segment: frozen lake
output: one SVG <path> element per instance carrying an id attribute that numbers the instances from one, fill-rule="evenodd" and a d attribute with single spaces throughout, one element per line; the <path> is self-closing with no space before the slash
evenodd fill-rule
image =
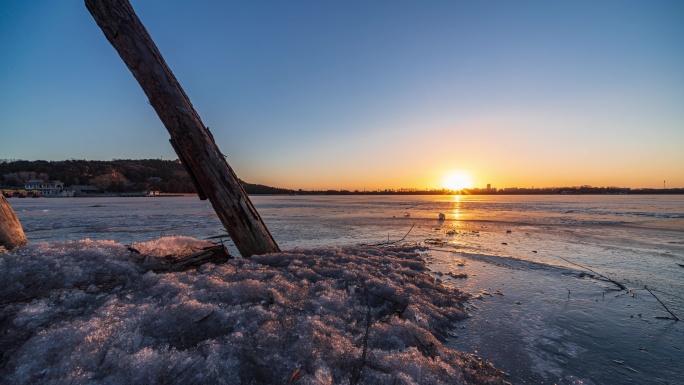
<path id="1" fill-rule="evenodd" d="M 441 277 L 446 285 L 456 286 L 481 298 L 471 298 L 469 308 L 472 317 L 462 323 L 452 344 L 458 349 L 483 357 L 510 374 L 512 383 L 683 383 L 684 323 L 662 318 L 671 316 L 644 287 L 650 288 L 677 317 L 684 316 L 684 196 L 611 195 L 607 196 L 253 196 L 254 204 L 282 249 L 372 244 L 390 241 L 422 242 L 432 239 L 428 257 L 435 272 L 468 274 L 468 278 Z M 168 197 L 160 198 L 94 198 L 10 199 L 30 242 L 85 239 L 112 240 L 126 244 L 154 239 L 164 235 L 184 235 L 203 238 L 226 234 L 208 202 L 192 197 Z M 597 272 L 631 289 L 634 296 L 599 277 Z M 438 221 L 438 213 L 445 214 L 446 220 Z"/>

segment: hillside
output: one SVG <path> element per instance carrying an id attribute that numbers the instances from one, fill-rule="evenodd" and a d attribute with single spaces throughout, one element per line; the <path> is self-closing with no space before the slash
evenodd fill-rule
<path id="1" fill-rule="evenodd" d="M 29 180 L 35 179 L 47 181 L 56 180 L 63 182 L 65 186 L 80 185 L 88 185 L 97 187 L 100 191 L 115 192 L 128 192 L 148 190 L 158 190 L 165 193 L 196 193 L 195 187 L 182 165 L 176 160 L 145 159 L 141 160 L 118 159 L 111 161 L 79 160 L 72 159 L 63 161 L 50 161 L 0 160 L 0 186 L 8 188 L 20 188 Z M 252 184 L 241 181 L 248 194 L 288 194 L 289 190 L 256 184 Z"/>

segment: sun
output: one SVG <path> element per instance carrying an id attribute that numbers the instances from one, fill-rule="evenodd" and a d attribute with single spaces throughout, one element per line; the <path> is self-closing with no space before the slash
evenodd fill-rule
<path id="1" fill-rule="evenodd" d="M 444 176 L 442 183 L 443 187 L 450 190 L 460 190 L 473 187 L 473 181 L 471 177 L 467 173 L 459 171 L 453 171 Z"/>

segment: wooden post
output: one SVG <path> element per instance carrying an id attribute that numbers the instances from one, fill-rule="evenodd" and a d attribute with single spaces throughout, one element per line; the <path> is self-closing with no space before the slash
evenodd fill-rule
<path id="1" fill-rule="evenodd" d="M 152 39 L 127 0 L 85 0 L 86 7 L 136 79 L 171 136 L 171 144 L 195 183 L 200 197 L 208 198 L 242 256 L 246 257 L 256 254 L 278 252 L 279 248 L 239 182 L 237 177 L 216 145 L 212 135 L 202 122 L 179 83 L 167 65 Z"/>
<path id="2" fill-rule="evenodd" d="M 26 237 L 19 221 L 15 213 L 6 198 L 0 192 L 0 247 L 4 246 L 8 251 L 16 247 L 28 244 Z"/>

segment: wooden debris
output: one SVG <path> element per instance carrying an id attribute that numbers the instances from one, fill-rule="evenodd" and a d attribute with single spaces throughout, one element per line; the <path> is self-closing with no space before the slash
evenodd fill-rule
<path id="1" fill-rule="evenodd" d="M 159 259 L 159 266 L 151 269 L 156 273 L 177 272 L 190 270 L 207 263 L 211 263 L 218 264 L 223 263 L 233 258 L 228 252 L 224 245 L 216 245 L 205 248 L 198 252 L 179 258 L 173 256 L 169 256 Z"/>

